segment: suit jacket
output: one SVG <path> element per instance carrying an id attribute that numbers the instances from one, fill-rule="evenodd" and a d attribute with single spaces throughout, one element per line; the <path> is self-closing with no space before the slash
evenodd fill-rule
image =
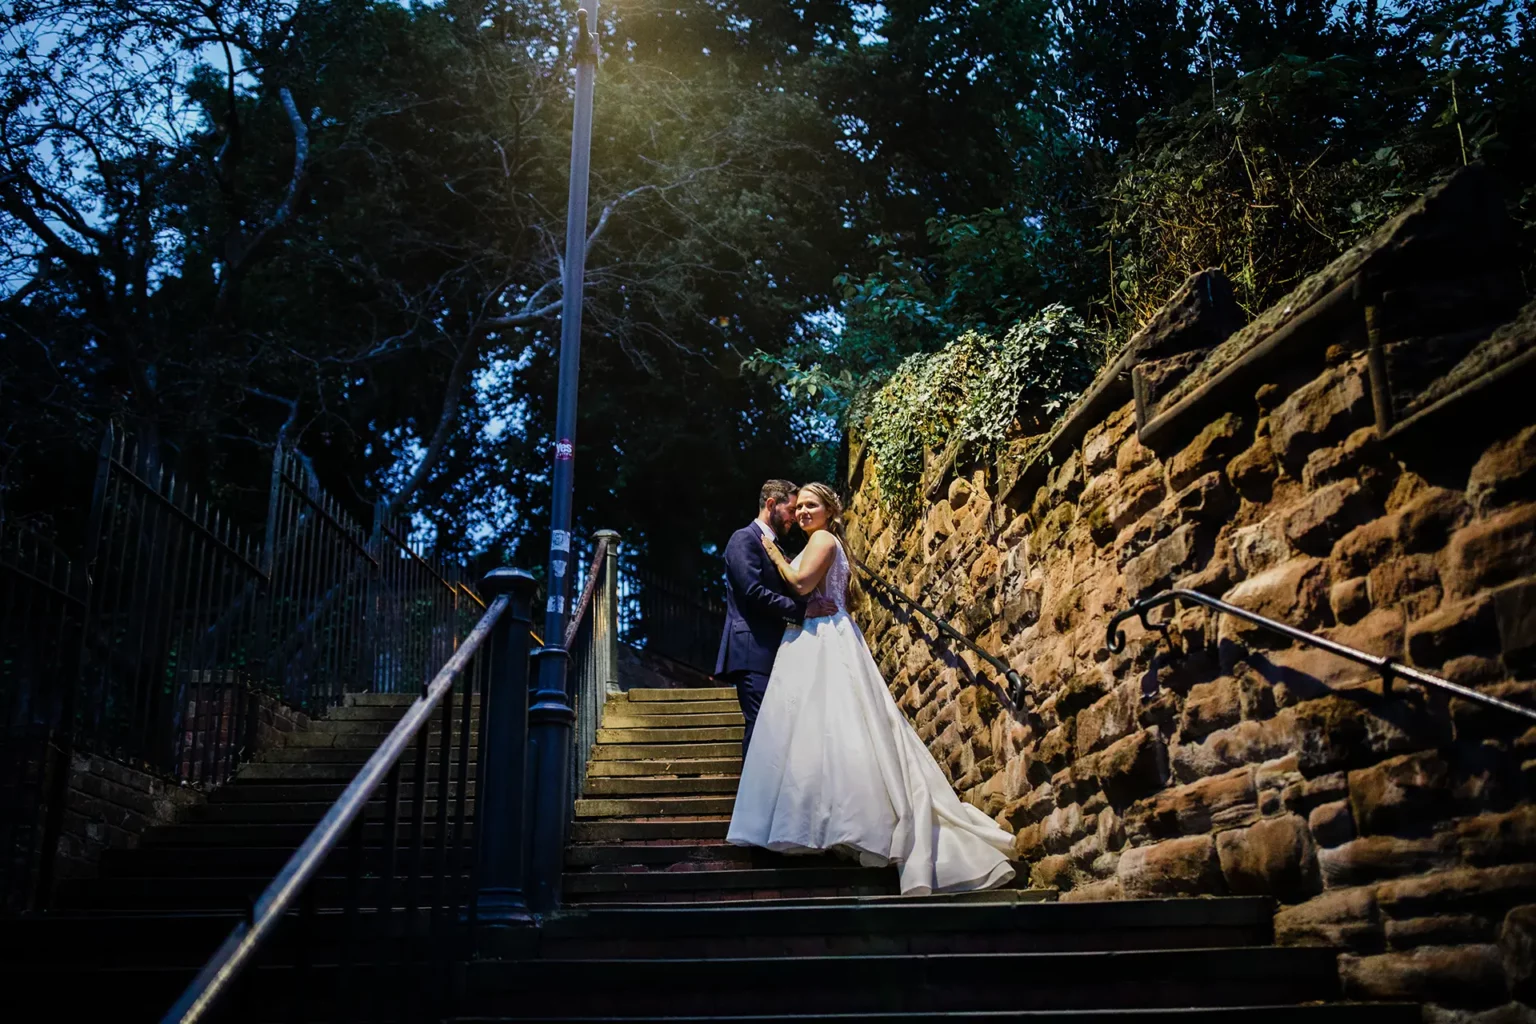
<path id="1" fill-rule="evenodd" d="M 732 535 L 725 552 L 727 576 L 727 613 L 715 669 L 716 676 L 743 669 L 770 672 L 787 624 L 803 621 L 808 599 L 793 594 L 761 545 L 763 534 L 755 521 Z"/>

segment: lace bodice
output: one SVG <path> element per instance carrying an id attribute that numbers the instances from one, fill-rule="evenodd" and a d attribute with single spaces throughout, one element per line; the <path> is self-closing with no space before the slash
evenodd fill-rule
<path id="1" fill-rule="evenodd" d="M 847 594 L 851 568 L 842 546 L 839 542 L 835 547 L 834 556 L 820 584 L 808 596 L 814 598 L 825 598 L 831 600 L 840 611 L 847 612 Z M 798 570 L 803 552 L 793 560 L 794 567 Z"/>

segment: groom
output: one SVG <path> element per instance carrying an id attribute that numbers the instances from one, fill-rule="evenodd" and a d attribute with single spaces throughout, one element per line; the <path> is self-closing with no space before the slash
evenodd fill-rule
<path id="1" fill-rule="evenodd" d="M 745 758 L 775 658 L 787 624 L 799 624 L 805 618 L 833 614 L 836 604 L 826 599 L 809 600 L 793 593 L 765 552 L 761 541 L 764 536 L 777 543 L 793 525 L 796 486 L 787 480 L 768 480 L 761 489 L 757 519 L 733 534 L 724 552 L 727 572 L 727 614 L 714 675 L 736 689 L 745 722 L 742 753 Z"/>

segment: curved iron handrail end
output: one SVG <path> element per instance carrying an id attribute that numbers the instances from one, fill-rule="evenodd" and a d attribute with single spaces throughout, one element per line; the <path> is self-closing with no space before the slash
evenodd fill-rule
<path id="1" fill-rule="evenodd" d="M 368 801 L 482 644 L 512 600 L 507 594 L 497 596 L 472 631 L 371 756 L 344 791 L 251 906 L 249 914 L 232 931 L 162 1019 L 161 1024 L 192 1024 L 203 1019 L 274 929 L 364 809 Z"/>
<path id="2" fill-rule="evenodd" d="M 940 632 L 963 645 L 999 672 L 1009 684 L 1008 698 L 1018 707 L 1024 707 L 1028 697 L 1020 674 L 1002 659 L 986 651 L 950 623 L 903 592 L 893 583 L 872 570 L 859 558 L 849 553 L 848 557 L 859 570 L 893 596 L 933 622 Z"/>
<path id="3" fill-rule="evenodd" d="M 1126 637 L 1119 624 L 1132 617 L 1137 617 L 1145 628 L 1167 634 L 1167 624 L 1150 622 L 1146 614 L 1153 608 L 1183 600 L 1247 621 L 1297 642 L 1326 651 L 1337 656 L 1374 669 L 1382 678 L 1384 691 L 1390 692 L 1393 680 L 1400 678 L 1449 693 L 1457 697 L 1536 722 L 1536 710 L 1493 696 L 1404 664 L 1386 656 L 1374 655 L 1283 623 L 1197 591 L 1181 589 L 1170 589 L 1137 601 L 1113 616 L 1106 627 L 1106 646 L 1113 653 L 1119 653 L 1125 649 Z"/>

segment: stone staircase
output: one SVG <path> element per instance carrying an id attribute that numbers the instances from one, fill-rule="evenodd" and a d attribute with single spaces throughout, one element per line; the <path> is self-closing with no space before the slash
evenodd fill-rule
<path id="1" fill-rule="evenodd" d="M 58 1019 L 109 1019 L 127 1022 L 157 1022 L 337 797 L 412 702 L 413 696 L 360 694 L 241 768 L 235 780 L 216 789 L 180 823 L 149 830 L 137 848 L 108 850 L 96 878 L 61 881 L 53 909 L 46 915 L 0 922 L 0 984 L 11 992 L 67 993 L 69 1011 Z M 240 995 L 239 1019 L 274 1021 L 288 1018 L 296 948 L 302 941 L 316 965 L 309 981 L 317 992 L 334 983 L 346 900 L 346 849 L 329 860 L 315 890 L 316 917 L 302 937 L 297 927 L 284 927 Z M 385 801 L 377 799 L 368 806 L 359 894 L 365 914 L 374 907 L 384 857 Z M 408 754 L 401 767 L 399 843 L 404 850 L 417 781 L 414 754 Z M 431 763 L 426 770 L 425 830 L 432 837 L 439 769 Z M 373 1002 L 385 1005 L 387 987 L 370 978 Z M 458 794 L 457 767 L 450 765 L 450 800 Z M 396 906 L 404 894 L 396 884 Z"/>
<path id="2" fill-rule="evenodd" d="M 1057 903 L 1052 892 L 1008 889 L 956 897 L 896 897 L 894 875 L 830 857 L 793 858 L 724 844 L 739 768 L 740 721 L 732 690 L 695 688 L 635 690 L 611 698 L 579 802 L 567 852 L 566 907 L 537 929 L 511 933 L 479 960 L 462 961 L 452 998 L 460 1021 L 935 1021 L 971 1017 L 1020 1022 L 1213 1021 L 1403 1024 L 1420 1019 L 1416 1006 L 1341 1003 L 1335 950 L 1273 946 L 1271 901 L 1249 898 Z M 13 992 L 65 993 L 69 1019 L 157 1020 L 404 710 L 406 698 L 361 695 L 288 745 L 247 766 L 187 821 L 150 832 L 138 849 L 112 852 L 97 879 L 65 883 L 55 913 L 0 926 L 0 980 Z M 316 889 L 317 914 L 306 929 L 286 927 L 232 1001 L 228 1020 L 438 1020 L 420 997 L 429 981 L 390 962 L 362 961 L 362 980 L 337 1002 L 346 852 L 338 850 Z M 383 805 L 370 806 L 363 859 L 365 873 L 382 868 Z M 402 769 L 402 805 L 408 807 L 418 781 L 410 758 Z M 292 1012 L 293 992 L 302 987 L 318 996 L 306 1017 Z M 302 974 L 289 967 L 302 943 L 316 966 Z M 432 819 L 436 766 L 428 768 L 427 821 Z M 364 875 L 363 905 L 370 908 L 376 880 Z"/>
<path id="3" fill-rule="evenodd" d="M 846 859 L 824 856 L 791 857 L 725 843 L 741 766 L 742 718 L 734 689 L 729 688 L 635 689 L 609 697 L 581 796 L 577 801 L 566 861 L 565 900 L 568 905 L 715 902 L 737 900 L 883 895 L 896 892 L 895 870 L 862 868 Z"/>

